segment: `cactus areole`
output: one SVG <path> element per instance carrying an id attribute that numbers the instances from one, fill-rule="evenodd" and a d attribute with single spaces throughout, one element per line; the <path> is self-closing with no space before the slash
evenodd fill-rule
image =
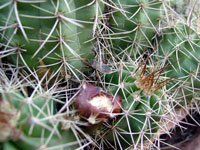
<path id="1" fill-rule="evenodd" d="M 86 82 L 84 82 L 81 87 L 79 94 L 76 96 L 75 101 L 75 105 L 78 111 L 82 117 L 87 119 L 89 123 L 94 124 L 101 122 L 108 119 L 112 119 L 116 117 L 118 115 L 115 113 L 120 113 L 121 111 L 121 104 L 122 100 L 120 96 L 117 95 L 115 96 L 110 95 L 102 91 L 103 90 L 99 87 Z"/>

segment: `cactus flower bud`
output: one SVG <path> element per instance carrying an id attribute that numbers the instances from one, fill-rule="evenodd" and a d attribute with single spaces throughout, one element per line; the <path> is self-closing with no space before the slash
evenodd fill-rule
<path id="1" fill-rule="evenodd" d="M 118 115 L 115 113 L 120 113 L 121 111 L 121 104 L 122 100 L 120 96 L 116 95 L 117 96 L 113 96 L 104 92 L 100 87 L 92 85 L 92 84 L 86 82 L 85 81 L 81 87 L 79 94 L 76 96 L 75 100 L 75 104 L 76 108 L 82 117 L 87 119 L 91 124 L 95 124 L 104 121 L 102 120 L 112 119 L 116 117 Z"/>

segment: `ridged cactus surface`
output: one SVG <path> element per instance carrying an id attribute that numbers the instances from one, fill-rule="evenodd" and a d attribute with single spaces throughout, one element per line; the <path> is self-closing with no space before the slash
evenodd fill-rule
<path id="1" fill-rule="evenodd" d="M 179 23 L 174 27 L 167 29 L 163 31 L 163 35 L 160 36 L 158 40 L 157 59 L 160 60 L 161 64 L 164 65 L 168 65 L 168 67 L 165 71 L 166 73 L 166 77 L 170 78 L 174 78 L 174 82 L 171 82 L 167 87 L 173 91 L 176 90 L 176 94 L 179 99 L 186 100 L 186 99 L 190 101 L 200 90 L 200 82 L 199 78 L 200 74 L 199 66 L 200 54 L 199 48 L 200 44 L 200 39 L 198 34 L 191 28 L 187 25 Z"/>
<path id="2" fill-rule="evenodd" d="M 1 19 L 0 23 L 1 27 L 1 41 L 4 41 L 3 47 L 5 51 L 12 54 L 10 58 L 13 64 L 25 66 L 30 69 L 46 69 L 51 68 L 51 71 L 62 73 L 70 72 L 75 76 L 82 73 L 85 69 L 82 60 L 90 59 L 94 57 L 94 53 L 92 51 L 92 40 L 95 29 L 95 22 L 103 10 L 102 3 L 90 0 L 81 1 L 77 0 L 70 1 L 70 0 L 65 1 L 53 0 L 46 1 L 42 0 L 34 1 L 12 1 L 2 0 L 0 3 L 0 13 Z"/>
<path id="3" fill-rule="evenodd" d="M 115 0 L 111 3 L 113 6 L 113 12 L 111 15 L 110 24 L 113 31 L 113 33 L 111 33 L 113 40 L 113 46 L 117 53 L 122 53 L 124 52 L 133 56 L 137 53 L 141 54 L 146 49 L 149 47 L 153 47 L 151 43 L 151 41 L 153 37 L 158 31 L 159 20 L 163 11 L 162 6 L 161 8 L 162 4 L 163 3 L 158 0 L 139 0 L 135 1 L 131 0 L 123 1 L 125 0 Z"/>
<path id="4" fill-rule="evenodd" d="M 110 139 L 123 149 L 128 147 L 132 148 L 136 148 L 135 146 L 144 141 L 155 136 L 158 128 L 162 125 L 161 120 L 163 113 L 169 113 L 170 106 L 168 105 L 167 101 L 162 93 L 162 87 L 165 82 L 158 81 L 160 82 L 156 83 L 158 75 L 154 72 L 148 74 L 145 66 L 141 66 L 141 68 L 136 71 L 135 65 L 124 65 L 122 68 L 116 72 L 108 75 L 106 75 L 106 82 L 105 82 L 108 86 L 109 91 L 114 95 L 120 95 L 122 98 L 122 112 L 116 120 L 111 123 L 111 125 L 112 137 L 110 134 L 107 139 Z"/>
<path id="5" fill-rule="evenodd" d="M 1 76 L 0 81 L 1 81 L 0 88 L 0 104 L 1 108 L 0 121 L 0 133 L 1 135 L 0 142 L 5 142 L 0 144 L 2 150 L 8 150 L 12 149 L 21 150 L 28 150 L 26 149 L 34 150 L 38 149 L 67 150 L 73 150 L 79 146 L 78 142 L 74 134 L 71 129 L 67 130 L 62 130 L 62 126 L 59 122 L 59 117 L 55 117 L 56 111 L 56 106 L 52 96 L 39 93 L 35 91 L 30 95 L 24 95 L 26 88 L 20 84 L 16 82 L 17 80 L 13 74 L 11 83 L 1 71 L 2 78 Z M 18 73 L 14 71 L 13 73 Z M 60 118 L 62 118 L 61 114 Z"/>

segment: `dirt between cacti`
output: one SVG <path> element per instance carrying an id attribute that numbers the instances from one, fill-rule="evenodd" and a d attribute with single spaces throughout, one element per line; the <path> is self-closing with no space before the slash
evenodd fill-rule
<path id="1" fill-rule="evenodd" d="M 177 147 L 175 148 L 161 148 L 161 150 L 178 150 L 176 149 L 183 150 L 200 150 L 200 126 L 199 128 L 195 130 L 195 134 L 194 132 L 193 135 L 191 135 L 192 133 L 191 132 L 189 136 L 188 134 L 188 138 L 181 142 L 174 145 L 173 146 Z"/>
<path id="2" fill-rule="evenodd" d="M 187 115 L 181 122 L 179 125 L 180 126 L 176 126 L 170 130 L 170 135 L 168 134 L 162 134 L 159 138 L 163 140 L 160 142 L 156 141 L 155 144 L 156 145 L 160 145 L 160 149 L 163 150 L 200 150 L 200 115 L 199 111 L 195 111 L 191 112 L 191 115 Z"/>

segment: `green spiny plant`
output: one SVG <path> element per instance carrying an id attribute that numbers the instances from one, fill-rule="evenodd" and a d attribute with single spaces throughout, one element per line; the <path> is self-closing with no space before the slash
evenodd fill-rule
<path id="1" fill-rule="evenodd" d="M 96 29 L 98 18 L 103 10 L 103 5 L 98 1 L 86 0 L 82 1 L 76 0 L 71 1 L 69 0 L 65 1 L 53 0 L 46 1 L 44 0 L 30 1 L 2 0 L 0 3 L 0 13 L 1 19 L 0 23 L 1 27 L 1 31 L 0 35 L 5 56 L 9 55 L 11 62 L 18 66 L 18 65 L 25 66 L 29 70 L 41 68 L 39 74 L 43 75 L 48 68 L 51 68 L 51 72 L 55 72 L 60 74 L 67 78 L 72 74 L 79 79 L 77 74 L 81 74 L 86 70 L 82 60 L 94 58 L 94 55 L 92 51 L 93 44 L 92 39 L 94 33 Z"/>
<path id="2" fill-rule="evenodd" d="M 199 50 L 200 44 L 200 40 L 199 36 L 195 31 L 194 29 L 185 24 L 180 23 L 175 26 L 162 31 L 163 32 L 159 38 L 157 40 L 157 52 L 156 50 L 157 55 L 156 56 L 157 60 L 164 60 L 160 62 L 163 65 L 168 65 L 168 68 L 165 70 L 166 74 L 165 74 L 167 78 L 176 78 L 176 80 L 170 84 L 168 84 L 167 88 L 172 90 L 174 94 L 178 99 L 176 100 L 184 100 L 185 104 L 187 104 L 187 100 L 190 100 L 199 92 L 200 88 L 200 82 L 199 77 L 200 69 L 199 71 L 200 58 L 200 54 Z"/>
<path id="3" fill-rule="evenodd" d="M 79 134 L 70 127 L 64 130 L 61 124 L 63 116 L 67 114 L 56 113 L 56 107 L 55 103 L 57 99 L 56 100 L 56 95 L 53 94 L 54 90 L 50 91 L 50 89 L 46 92 L 42 90 L 40 83 L 36 84 L 32 81 L 25 84 L 22 83 L 28 78 L 24 79 L 18 78 L 17 73 L 19 71 L 9 69 L 11 72 L 11 76 L 9 80 L 7 76 L 4 71 L 1 70 L 1 75 L 0 82 L 1 80 L 0 89 L 0 95 L 1 93 L 0 101 L 0 120 L 1 136 L 0 141 L 2 150 L 8 150 L 11 146 L 13 150 L 14 149 L 27 150 L 25 149 L 37 150 L 49 149 L 56 150 L 69 150 L 69 149 L 73 150 L 78 147 L 80 147 L 82 142 L 79 136 L 75 136 Z M 69 123 L 70 120 L 65 119 L 65 124 Z M 31 87 L 35 89 L 30 91 L 30 90 Z M 29 86 L 29 89 L 25 88 Z"/>
<path id="4" fill-rule="evenodd" d="M 114 73 L 105 76 L 105 84 L 108 84 L 108 90 L 114 95 L 120 95 L 122 98 L 122 112 L 116 120 L 113 120 L 109 127 L 112 132 L 112 136 L 109 134 L 108 140 L 109 139 L 116 144 L 122 149 L 129 147 L 136 148 L 142 143 L 143 145 L 145 141 L 153 137 L 156 133 L 158 128 L 162 128 L 162 123 L 160 122 L 162 119 L 162 115 L 169 113 L 170 107 L 166 99 L 166 95 L 162 88 L 166 83 L 168 81 L 159 81 L 159 76 L 162 71 L 162 69 L 151 73 L 147 73 L 146 65 L 139 67 L 139 71 L 133 64 L 129 65 L 122 64 L 121 69 Z"/>
<path id="5" fill-rule="evenodd" d="M 122 0 L 115 0 L 110 3 L 114 6 L 112 7 L 112 12 L 110 16 L 110 22 L 111 30 L 114 31 L 110 33 L 112 40 L 113 47 L 117 53 L 123 54 L 123 52 L 125 52 L 133 56 L 136 56 L 136 54 L 140 56 L 144 51 L 144 49 L 151 48 L 153 47 L 151 43 L 151 41 L 154 36 L 158 31 L 159 20 L 163 11 L 162 7 L 162 2 L 158 0 L 138 0 L 134 1 L 130 0 L 126 1 Z"/>

